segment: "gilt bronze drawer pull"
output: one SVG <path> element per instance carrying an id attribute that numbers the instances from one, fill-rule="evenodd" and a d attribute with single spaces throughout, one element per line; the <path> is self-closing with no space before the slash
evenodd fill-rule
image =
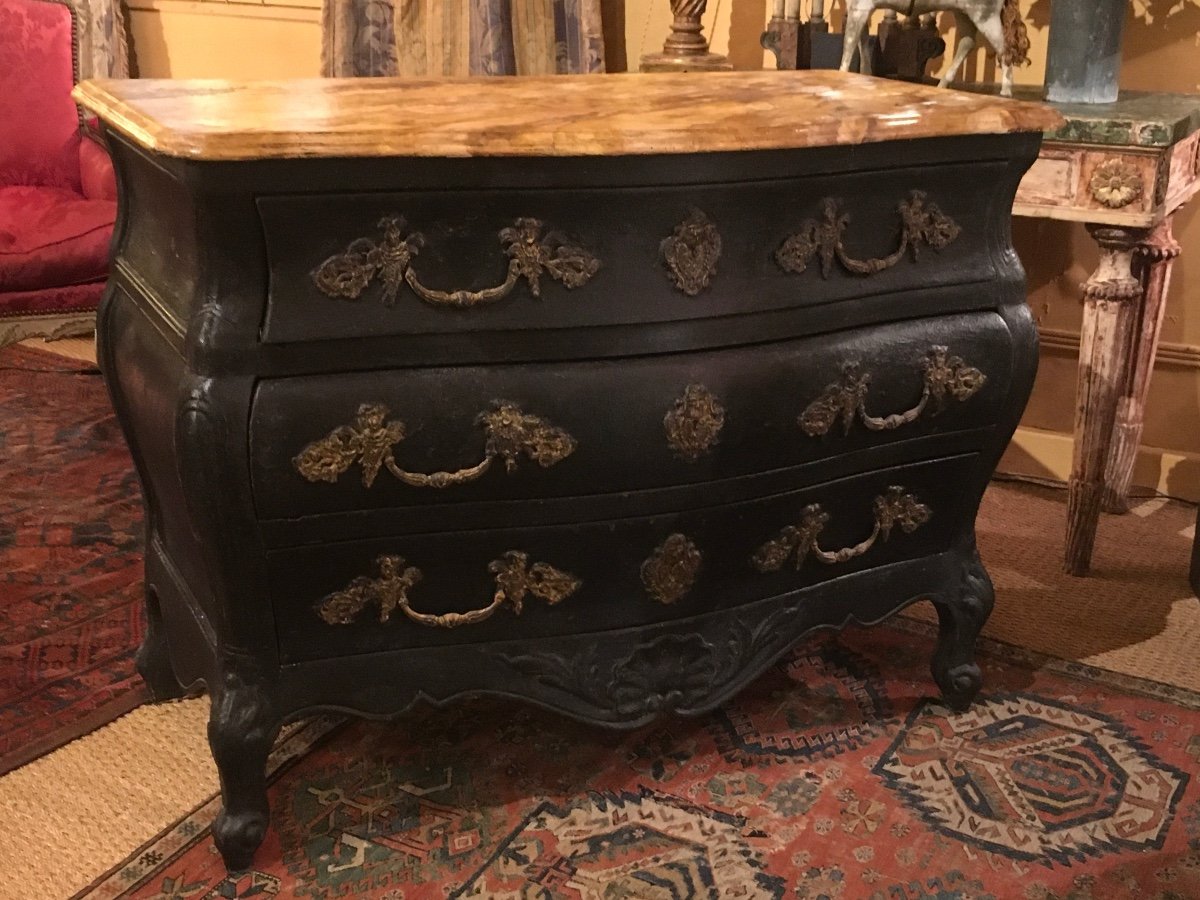
<path id="1" fill-rule="evenodd" d="M 569 242 L 556 231 L 543 235 L 544 224 L 535 218 L 517 218 L 513 225 L 500 231 L 498 237 L 509 260 L 506 278 L 501 284 L 477 291 L 462 290 L 442 291 L 425 286 L 412 268 L 412 262 L 426 242 L 421 232 L 408 232 L 405 220 L 398 216 L 388 216 L 378 223 L 384 234 L 379 242 L 364 237 L 352 241 L 343 252 L 327 258 L 311 275 L 318 290 L 330 297 L 357 300 L 372 281 L 378 277 L 383 287 L 382 301 L 387 306 L 394 305 L 404 282 L 423 300 L 436 306 L 471 307 L 491 303 L 508 295 L 521 279 L 525 279 L 534 298 L 540 297 L 542 275 L 547 274 L 570 290 L 587 283 L 600 268 L 600 261 L 583 248 Z"/>
<path id="2" fill-rule="evenodd" d="M 827 198 L 822 201 L 822 220 L 811 219 L 804 222 L 799 231 L 788 237 L 776 253 L 776 261 L 786 272 L 802 274 L 815 256 L 819 259 L 822 277 L 830 278 L 835 259 L 850 273 L 865 276 L 874 275 L 899 263 L 908 252 L 916 262 L 922 245 L 939 251 L 955 241 L 961 233 L 961 228 L 921 191 L 912 191 L 907 199 L 899 204 L 898 211 L 901 221 L 900 239 L 896 250 L 888 256 L 880 258 L 858 259 L 848 254 L 844 241 L 845 232 L 850 222 L 849 214 L 843 213 L 837 199 Z"/>
<path id="3" fill-rule="evenodd" d="M 913 532 L 931 519 L 932 511 L 901 486 L 891 486 L 885 495 L 876 497 L 874 503 L 874 528 L 869 537 L 855 545 L 833 551 L 824 550 L 817 544 L 820 536 L 831 516 L 820 504 L 808 505 L 802 512 L 800 524 L 785 527 L 776 538 L 762 545 L 752 558 L 753 565 L 762 573 L 779 571 L 788 560 L 794 558 L 797 571 L 810 555 L 827 565 L 843 563 L 866 554 L 879 540 L 887 542 L 893 528 L 898 524 L 905 533 Z"/>
<path id="4" fill-rule="evenodd" d="M 960 401 L 967 401 L 982 388 L 988 379 L 979 369 L 968 366 L 959 356 L 949 356 L 946 346 L 933 346 L 923 362 L 924 380 L 922 395 L 918 403 L 907 411 L 886 416 L 872 416 L 864 408 L 872 376 L 860 372 L 858 362 L 844 364 L 841 380 L 827 386 L 824 393 L 807 407 L 798 419 L 800 426 L 809 436 L 826 435 L 840 418 L 844 433 L 848 434 L 856 418 L 872 431 L 893 430 L 916 421 L 932 405 L 931 415 L 937 416 L 944 409 L 947 397 Z"/>
<path id="5" fill-rule="evenodd" d="M 509 606 L 516 615 L 521 613 L 526 596 L 531 595 L 553 606 L 577 592 L 581 584 L 580 580 L 545 563 L 528 564 L 528 554 L 518 551 L 508 551 L 502 558 L 491 562 L 487 570 L 494 576 L 496 588 L 489 606 L 463 613 L 427 614 L 411 609 L 408 593 L 423 577 L 418 568 L 406 566 L 403 557 L 383 554 L 375 561 L 381 575 L 375 579 L 360 575 L 344 589 L 328 595 L 317 605 L 317 614 L 332 626 L 352 624 L 367 606 L 378 606 L 380 623 L 386 623 L 394 611 L 399 609 L 411 620 L 426 626 L 450 628 L 473 624 L 486 620 L 502 607 Z"/>
<path id="6" fill-rule="evenodd" d="M 294 468 L 310 482 L 324 481 L 333 483 L 356 462 L 361 465 L 363 487 L 371 488 L 381 466 L 405 484 L 416 487 L 444 488 L 473 481 L 483 476 L 497 459 L 503 460 L 508 473 L 515 471 L 521 456 L 526 456 L 545 468 L 551 467 L 572 454 L 576 447 L 576 441 L 566 432 L 506 401 L 494 401 L 494 409 L 481 413 L 475 421 L 484 428 L 486 436 L 484 459 L 476 465 L 451 472 L 415 473 L 401 469 L 394 460 L 393 447 L 406 437 L 406 425 L 400 420 L 387 421 L 388 408 L 379 402 L 360 405 L 353 425 L 337 427 L 325 437 L 307 445 L 293 460 Z"/>

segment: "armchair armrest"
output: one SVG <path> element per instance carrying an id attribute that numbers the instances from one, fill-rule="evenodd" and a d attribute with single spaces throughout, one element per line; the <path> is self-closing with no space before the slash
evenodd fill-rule
<path id="1" fill-rule="evenodd" d="M 107 152 L 101 142 L 98 131 L 90 123 L 83 128 L 79 151 L 80 179 L 84 196 L 90 199 L 116 200 L 117 196 L 114 170 Z"/>

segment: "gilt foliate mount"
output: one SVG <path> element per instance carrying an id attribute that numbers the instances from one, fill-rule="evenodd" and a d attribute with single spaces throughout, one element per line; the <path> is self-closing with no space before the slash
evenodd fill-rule
<path id="1" fill-rule="evenodd" d="M 414 268 L 414 261 L 428 241 L 422 233 L 410 230 L 402 217 L 394 215 L 379 220 L 378 227 L 382 233 L 377 239 L 364 237 L 353 240 L 344 251 L 328 258 L 312 272 L 312 279 L 319 291 L 332 298 L 357 301 L 376 279 L 382 287 L 381 300 L 386 307 L 394 306 L 405 283 L 421 300 L 434 306 L 468 308 L 489 304 L 508 296 L 524 280 L 532 297 L 540 298 L 543 275 L 548 276 L 568 289 L 576 289 L 588 283 L 600 269 L 601 262 L 583 247 L 571 242 L 536 218 L 520 217 L 499 232 L 498 239 L 509 261 L 504 282 L 481 290 L 456 289 L 442 290 L 429 287 L 422 282 Z"/>
<path id="2" fill-rule="evenodd" d="M 949 399 L 964 403 L 979 392 L 987 382 L 987 376 L 977 368 L 968 365 L 960 356 L 950 355 L 948 347 L 936 345 L 931 348 L 923 362 L 923 385 L 921 397 L 914 406 L 901 412 L 878 416 L 868 412 L 867 403 L 871 381 L 871 374 L 862 372 L 858 362 L 844 363 L 840 380 L 827 386 L 822 394 L 808 405 L 798 419 L 799 426 L 810 436 L 824 436 L 840 421 L 845 434 L 849 434 L 856 420 L 872 431 L 894 430 L 917 421 L 924 415 L 936 416 L 943 412 Z"/>
<path id="3" fill-rule="evenodd" d="M 958 239 L 962 228 L 921 191 L 915 190 L 896 208 L 900 219 L 900 230 L 897 248 L 888 256 L 876 258 L 856 258 L 846 247 L 846 235 L 851 223 L 851 217 L 836 198 L 826 198 L 821 202 L 822 214 L 820 219 L 809 219 L 795 232 L 788 237 L 775 253 L 776 262 L 786 273 L 803 274 L 815 259 L 819 262 L 822 278 L 831 278 L 835 261 L 847 271 L 858 276 L 871 276 L 895 266 L 909 254 L 916 263 L 924 246 L 940 252 Z"/>
<path id="4" fill-rule="evenodd" d="M 485 432 L 484 456 L 478 464 L 457 470 L 428 473 L 406 471 L 395 462 L 394 447 L 406 438 L 407 428 L 402 420 L 389 418 L 389 409 L 383 403 L 366 403 L 361 405 L 352 424 L 338 427 L 322 438 L 307 445 L 293 460 L 295 470 L 308 481 L 336 483 L 342 474 L 356 464 L 360 466 L 363 487 L 371 488 L 382 468 L 404 484 L 424 488 L 446 488 L 471 482 L 483 476 L 500 460 L 509 474 L 516 471 L 523 456 L 544 468 L 552 467 L 571 455 L 576 447 L 576 441 L 570 434 L 537 416 L 525 413 L 514 402 L 493 401 L 493 408 L 478 415 L 475 421 Z"/>
<path id="5" fill-rule="evenodd" d="M 933 511 L 902 486 L 890 486 L 885 494 L 876 497 L 873 504 L 874 522 L 872 533 L 857 544 L 834 550 L 823 549 L 819 544 L 820 537 L 831 520 L 831 515 L 821 504 L 811 504 L 802 510 L 799 524 L 784 527 L 777 536 L 763 544 L 752 557 L 753 566 L 764 574 L 779 571 L 791 560 L 798 571 L 810 557 L 826 565 L 842 564 L 864 555 L 878 543 L 888 541 L 895 527 L 899 526 L 904 533 L 913 533 L 931 519 Z"/>
<path id="6" fill-rule="evenodd" d="M 432 627 L 451 628 L 480 623 L 506 606 L 519 616 L 529 595 L 553 606 L 572 596 L 583 584 L 577 577 L 544 563 L 529 563 L 528 554 L 520 551 L 510 551 L 490 563 L 487 569 L 494 579 L 495 589 L 490 605 L 463 613 L 422 613 L 412 608 L 408 593 L 424 578 L 421 569 L 407 565 L 403 556 L 383 554 L 376 559 L 378 577 L 358 576 L 343 589 L 324 597 L 317 606 L 317 614 L 329 625 L 351 625 L 367 608 L 376 607 L 379 623 L 386 624 L 397 609 L 415 623 Z"/>

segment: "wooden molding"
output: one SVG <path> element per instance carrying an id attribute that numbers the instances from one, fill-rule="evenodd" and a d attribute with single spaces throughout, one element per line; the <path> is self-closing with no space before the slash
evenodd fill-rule
<path id="1" fill-rule="evenodd" d="M 1160 342 L 1156 362 L 1157 366 L 1171 366 L 1179 368 L 1191 368 L 1200 369 L 1200 346 L 1178 343 Z M 1077 355 L 1080 347 L 1080 335 L 1076 332 L 1066 329 L 1039 327 L 1039 333 L 1042 349 Z"/>
<path id="2" fill-rule="evenodd" d="M 321 12 L 321 0 L 272 0 L 268 3 L 257 3 L 244 0 L 129 0 L 130 11 L 219 16 L 234 18 L 248 18 L 297 21 L 319 23 Z"/>
<path id="3" fill-rule="evenodd" d="M 1017 431 L 998 467 L 997 474 L 1022 476 L 1067 482 L 1071 474 L 1074 441 L 1072 434 L 1025 427 L 1021 427 Z M 1133 496 L 1144 493 L 1147 489 L 1192 502 L 1200 502 L 1200 454 L 1146 446 L 1141 446 L 1136 459 L 1133 480 Z"/>

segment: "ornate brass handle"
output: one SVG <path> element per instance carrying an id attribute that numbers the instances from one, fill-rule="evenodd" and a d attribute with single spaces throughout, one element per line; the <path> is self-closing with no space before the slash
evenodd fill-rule
<path id="1" fill-rule="evenodd" d="M 495 580 L 496 588 L 491 602 L 488 606 L 465 613 L 428 614 L 413 610 L 407 593 L 422 579 L 422 572 L 414 567 L 407 567 L 402 556 L 382 555 L 375 560 L 380 573 L 378 578 L 358 577 L 345 588 L 327 596 L 317 605 L 317 614 L 330 625 L 352 624 L 365 608 L 372 605 L 379 606 L 379 622 L 386 623 L 394 610 L 400 609 L 410 620 L 426 626 L 451 628 L 478 623 L 487 619 L 504 606 L 509 606 L 519 615 L 526 597 L 531 594 L 553 606 L 572 595 L 582 585 L 580 580 L 545 563 L 528 564 L 528 554 L 518 551 L 509 551 L 500 559 L 492 561 L 488 568 Z"/>
<path id="2" fill-rule="evenodd" d="M 966 401 L 982 388 L 988 378 L 978 369 L 969 366 L 958 356 L 948 356 L 948 348 L 934 345 L 923 362 L 924 380 L 922 396 L 915 406 L 906 411 L 882 417 L 869 415 L 865 407 L 871 376 L 860 373 L 858 362 L 844 364 L 841 381 L 828 385 L 823 394 L 806 408 L 799 418 L 800 427 L 810 436 L 825 435 L 840 418 L 847 435 L 857 416 L 868 429 L 875 431 L 893 430 L 915 421 L 933 404 L 931 415 L 937 415 L 944 410 L 947 396 L 959 401 Z"/>
<path id="3" fill-rule="evenodd" d="M 401 469 L 395 462 L 393 449 L 406 435 L 406 425 L 400 420 L 387 421 L 388 408 L 379 402 L 360 405 L 353 425 L 337 427 L 325 437 L 307 445 L 293 460 L 294 468 L 310 482 L 324 481 L 333 483 L 356 461 L 362 466 L 362 484 L 371 488 L 381 466 L 405 484 L 417 487 L 444 488 L 476 480 L 489 470 L 496 459 L 502 459 L 508 472 L 514 472 L 522 454 L 547 469 L 568 457 L 576 447 L 576 441 L 566 432 L 506 401 L 494 401 L 494 409 L 480 414 L 476 420 L 486 432 L 485 454 L 483 460 L 474 466 L 451 472 L 415 473 Z"/>
<path id="4" fill-rule="evenodd" d="M 844 234 L 850 222 L 850 216 L 842 212 L 837 199 L 827 198 L 822 201 L 822 220 L 811 219 L 804 222 L 799 231 L 788 237 L 776 253 L 776 261 L 785 271 L 797 274 L 804 273 L 814 256 L 819 258 L 822 276 L 829 279 L 835 259 L 848 271 L 857 275 L 869 276 L 894 266 L 908 253 L 917 261 L 921 246 L 928 246 L 939 251 L 955 241 L 962 229 L 921 191 L 912 191 L 908 199 L 899 203 L 898 212 L 902 223 L 898 248 L 886 258 L 856 259 L 847 252 L 844 242 Z"/>
<path id="5" fill-rule="evenodd" d="M 762 573 L 778 571 L 790 559 L 794 557 L 796 569 L 800 569 L 807 558 L 812 555 L 820 562 L 831 565 L 846 562 L 865 554 L 881 539 L 886 542 L 897 523 L 905 533 L 912 533 L 931 519 L 931 510 L 902 487 L 891 486 L 885 495 L 876 497 L 874 503 L 874 527 L 871 535 L 858 544 L 833 551 L 822 550 L 817 542 L 831 516 L 818 504 L 807 506 L 802 512 L 800 525 L 786 526 L 776 538 L 762 545 L 752 557 L 753 565 Z"/>
<path id="6" fill-rule="evenodd" d="M 586 284 L 600 268 L 600 261 L 582 248 L 568 242 L 557 231 L 543 235 L 543 222 L 533 218 L 517 218 L 513 225 L 499 231 L 499 239 L 509 260 L 506 278 L 500 285 L 480 290 L 437 290 L 423 285 L 412 267 L 412 262 L 427 242 L 420 232 L 407 233 L 405 219 L 390 215 L 378 222 L 384 236 L 377 242 L 365 237 L 352 241 L 343 252 L 327 258 L 311 275 L 319 291 L 331 297 L 355 301 L 377 276 L 383 287 L 382 301 L 387 306 L 394 305 L 404 282 L 423 300 L 436 306 L 471 307 L 491 303 L 508 295 L 521 279 L 526 279 L 533 297 L 540 297 L 540 278 L 545 273 L 571 290 Z"/>

